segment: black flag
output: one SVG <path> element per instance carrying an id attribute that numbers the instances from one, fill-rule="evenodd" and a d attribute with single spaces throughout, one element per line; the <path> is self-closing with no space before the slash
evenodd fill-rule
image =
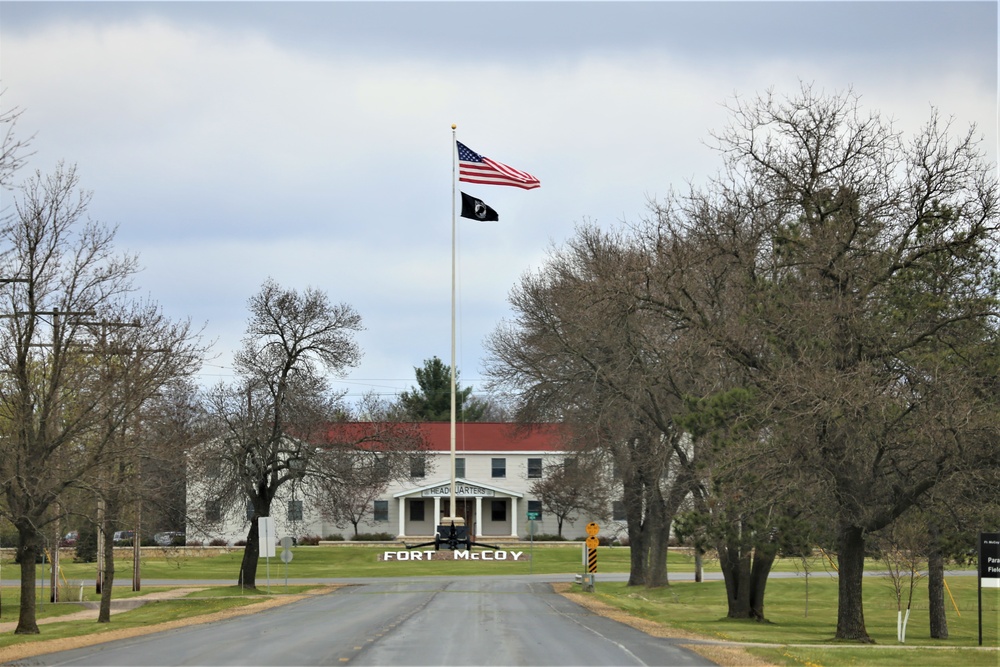
<path id="1" fill-rule="evenodd" d="M 499 221 L 498 213 L 481 200 L 468 195 L 462 191 L 462 204 L 461 217 L 477 220 L 482 222 L 491 221 Z"/>

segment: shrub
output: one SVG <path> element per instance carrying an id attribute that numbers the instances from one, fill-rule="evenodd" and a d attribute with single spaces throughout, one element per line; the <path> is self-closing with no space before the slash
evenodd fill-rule
<path id="1" fill-rule="evenodd" d="M 87 563 L 96 562 L 97 558 L 97 532 L 91 524 L 84 524 L 79 531 L 77 542 L 75 546 L 75 551 L 74 562 Z"/>
<path id="2" fill-rule="evenodd" d="M 208 545 L 213 547 L 217 547 L 228 546 L 227 540 L 220 538 L 214 538 L 209 541 Z M 237 546 L 240 546 L 240 543 L 236 543 Z M 245 547 L 245 540 L 243 544 Z"/>
<path id="3" fill-rule="evenodd" d="M 384 533 L 361 533 L 352 538 L 356 541 L 395 541 L 396 536 L 389 533 L 382 532 Z"/>
<path id="4" fill-rule="evenodd" d="M 297 545 L 301 545 L 316 546 L 319 544 L 321 538 L 317 535 L 305 535 L 297 538 Z"/>
<path id="5" fill-rule="evenodd" d="M 533 538 L 536 541 L 567 541 L 567 537 L 556 534 L 547 534 L 543 533 L 534 535 Z"/>
<path id="6" fill-rule="evenodd" d="M 343 535 L 339 534 L 332 534 L 325 537 L 323 541 L 344 541 L 345 539 Z"/>
<path id="7" fill-rule="evenodd" d="M 246 544 L 246 540 L 241 540 L 234 541 L 234 546 L 241 547 L 245 547 L 247 543 Z"/>

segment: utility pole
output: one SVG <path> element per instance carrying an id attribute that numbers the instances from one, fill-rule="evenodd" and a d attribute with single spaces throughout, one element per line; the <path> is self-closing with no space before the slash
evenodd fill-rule
<path id="1" fill-rule="evenodd" d="M 95 589 L 98 594 L 102 594 L 106 575 L 106 560 L 108 545 L 106 514 L 105 486 L 99 482 L 101 489 L 98 496 L 97 519 L 98 526 L 97 535 L 97 569 Z M 139 322 L 125 322 L 101 320 L 99 321 L 80 321 L 76 323 L 82 326 L 100 328 L 100 344 L 102 349 L 106 347 L 108 328 L 113 327 L 140 327 Z M 141 538 L 136 532 L 133 536 L 133 550 Z M 114 552 L 113 538 L 110 548 L 112 560 Z M 132 557 L 138 558 L 135 552 Z"/>

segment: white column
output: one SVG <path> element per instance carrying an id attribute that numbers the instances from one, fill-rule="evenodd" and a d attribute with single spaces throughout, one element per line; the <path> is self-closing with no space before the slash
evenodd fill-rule
<path id="1" fill-rule="evenodd" d="M 512 513 L 511 518 L 512 530 L 511 537 L 518 537 L 518 498 L 511 496 L 511 509 Z"/>
<path id="2" fill-rule="evenodd" d="M 405 496 L 399 497 L 398 510 L 398 529 L 400 537 L 405 537 Z"/>
<path id="3" fill-rule="evenodd" d="M 432 531 L 436 531 L 441 514 L 440 515 L 441 507 L 441 496 L 433 496 L 433 512 Z"/>
<path id="4" fill-rule="evenodd" d="M 482 506 L 483 496 L 475 496 L 475 502 L 476 522 L 475 535 L 477 538 L 483 536 L 482 527 Z"/>

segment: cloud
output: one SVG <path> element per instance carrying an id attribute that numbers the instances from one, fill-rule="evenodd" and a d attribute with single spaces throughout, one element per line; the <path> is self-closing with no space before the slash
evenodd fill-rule
<path id="1" fill-rule="evenodd" d="M 32 165 L 47 171 L 60 159 L 78 163 L 84 186 L 95 191 L 91 216 L 120 226 L 119 243 L 142 256 L 141 285 L 173 315 L 205 323 L 225 366 L 242 333 L 246 301 L 268 275 L 288 287 L 316 286 L 359 310 L 368 328 L 359 338 L 366 355 L 352 382 L 395 378 L 400 389 L 412 385 L 413 367 L 449 352 L 451 204 L 451 122 L 470 148 L 539 176 L 543 187 L 533 191 L 467 186 L 501 214 L 497 226 L 460 222 L 460 366 L 468 380 L 476 378 L 482 340 L 508 311 L 506 296 L 524 271 L 541 266 L 549 243 L 561 244 L 585 218 L 607 227 L 644 214 L 647 200 L 710 178 L 721 162 L 703 142 L 727 121 L 724 101 L 765 91 L 794 92 L 802 80 L 831 92 L 853 87 L 866 105 L 896 119 L 907 133 L 920 127 L 933 103 L 959 123 L 979 122 L 991 160 L 996 160 L 996 49 L 964 3 L 954 15 L 930 3 L 415 3 L 411 6 L 380 3 L 3 3 L 3 105 L 24 107 L 23 129 L 37 134 Z M 912 40 L 934 28 L 935 40 Z M 996 20 L 996 8 L 975 15 Z"/>

